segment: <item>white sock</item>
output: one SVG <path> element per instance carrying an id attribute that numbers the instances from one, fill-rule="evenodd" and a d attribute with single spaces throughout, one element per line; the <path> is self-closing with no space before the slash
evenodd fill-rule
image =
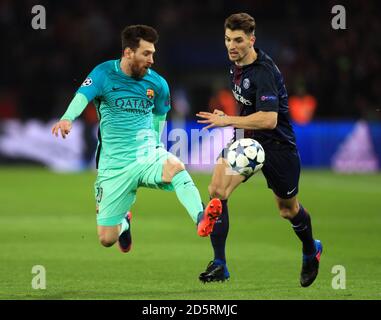
<path id="1" fill-rule="evenodd" d="M 121 228 L 120 230 L 119 237 L 124 231 L 128 230 L 129 226 L 129 225 L 126 218 L 124 218 L 121 224 Z"/>

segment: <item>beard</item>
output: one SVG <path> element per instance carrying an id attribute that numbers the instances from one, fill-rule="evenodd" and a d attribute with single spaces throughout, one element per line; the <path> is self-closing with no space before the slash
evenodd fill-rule
<path id="1" fill-rule="evenodd" d="M 147 72 L 147 68 L 143 67 L 140 67 L 138 63 L 136 62 L 132 64 L 131 65 L 131 77 L 135 78 L 136 79 L 140 79 L 144 77 L 144 76 Z"/>

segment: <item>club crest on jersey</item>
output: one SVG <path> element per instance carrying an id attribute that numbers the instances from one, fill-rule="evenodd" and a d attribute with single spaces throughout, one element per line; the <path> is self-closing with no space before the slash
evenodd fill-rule
<path id="1" fill-rule="evenodd" d="M 154 97 L 154 90 L 152 89 L 147 89 L 147 90 L 146 94 L 149 99 L 153 99 Z"/>
<path id="2" fill-rule="evenodd" d="M 82 86 L 90 86 L 92 83 L 92 79 L 88 77 L 89 78 L 86 78 L 82 84 Z"/>
<path id="3" fill-rule="evenodd" d="M 243 81 L 243 86 L 246 90 L 247 89 L 250 87 L 250 80 L 247 78 L 246 77 Z"/>

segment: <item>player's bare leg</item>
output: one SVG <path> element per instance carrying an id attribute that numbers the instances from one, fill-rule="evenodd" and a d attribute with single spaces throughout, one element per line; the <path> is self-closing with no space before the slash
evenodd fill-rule
<path id="1" fill-rule="evenodd" d="M 97 226 L 98 236 L 101 244 L 106 247 L 110 247 L 118 241 L 120 251 L 125 253 L 130 251 L 132 245 L 132 241 L 130 228 L 131 212 L 127 212 L 126 216 L 121 224 L 114 226 Z"/>
<path id="2" fill-rule="evenodd" d="M 163 165 L 163 169 L 162 178 L 163 182 L 168 183 L 172 182 L 173 177 L 178 173 L 186 169 L 184 165 L 181 161 L 174 157 L 170 157 L 165 161 Z"/>
<path id="3" fill-rule="evenodd" d="M 311 285 L 316 278 L 318 273 L 320 258 L 323 249 L 320 241 L 313 238 L 312 231 L 311 218 L 307 212 L 300 204 L 295 196 L 289 199 L 283 199 L 275 195 L 275 197 L 280 213 L 282 217 L 289 220 L 292 224 L 294 231 L 303 244 L 303 259 L 302 268 L 300 276 L 300 284 L 304 287 Z"/>
<path id="4" fill-rule="evenodd" d="M 98 226 L 97 229 L 98 233 L 98 237 L 100 241 L 101 244 L 106 247 L 110 247 L 115 243 L 118 241 L 121 226 L 119 225 L 115 226 Z"/>
<path id="5" fill-rule="evenodd" d="M 220 157 L 215 165 L 210 185 L 208 187 L 210 197 L 214 198 L 218 198 L 221 200 L 227 200 L 231 194 L 236 188 L 238 185 L 244 181 L 244 176 L 238 174 L 232 170 L 228 163 L 226 159 Z"/>
<path id="6" fill-rule="evenodd" d="M 275 199 L 277 203 L 278 207 L 281 217 L 282 217 L 286 219 L 291 220 L 298 214 L 299 210 L 300 207 L 296 196 L 293 197 L 289 199 L 282 199 L 275 195 Z"/>
<path id="7" fill-rule="evenodd" d="M 242 175 L 238 175 L 232 170 L 227 162 L 224 158 L 220 157 L 214 169 L 211 182 L 208 188 L 210 197 L 215 197 L 221 199 L 222 209 L 222 213 L 220 217 L 217 221 L 211 234 L 211 241 L 214 251 L 214 260 L 210 261 L 205 271 L 200 274 L 199 278 L 202 282 L 223 281 L 229 279 L 230 275 L 226 265 L 225 248 L 225 244 L 228 233 L 229 226 L 229 222 L 227 200 L 234 190 L 243 182 L 244 178 Z"/>

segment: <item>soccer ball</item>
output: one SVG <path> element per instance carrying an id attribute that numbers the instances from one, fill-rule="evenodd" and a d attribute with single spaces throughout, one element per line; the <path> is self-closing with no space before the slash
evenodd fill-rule
<path id="1" fill-rule="evenodd" d="M 249 177 L 258 171 L 262 168 L 265 160 L 265 153 L 263 148 L 259 142 L 253 139 L 249 138 L 244 138 L 238 140 L 231 144 L 228 150 L 227 159 L 232 169 L 245 177 Z"/>

